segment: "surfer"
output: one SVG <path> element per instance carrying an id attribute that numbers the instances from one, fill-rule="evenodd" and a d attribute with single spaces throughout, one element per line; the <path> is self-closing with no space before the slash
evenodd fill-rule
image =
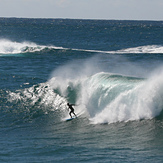
<path id="1" fill-rule="evenodd" d="M 75 113 L 74 112 L 74 108 L 71 106 L 75 106 L 75 104 L 71 104 L 67 103 L 68 106 L 70 110 L 69 114 L 72 119 L 72 114 L 71 116 L 72 113 L 77 117 Z"/>

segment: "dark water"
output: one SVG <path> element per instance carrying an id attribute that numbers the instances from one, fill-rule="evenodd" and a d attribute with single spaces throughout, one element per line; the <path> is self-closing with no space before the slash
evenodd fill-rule
<path id="1" fill-rule="evenodd" d="M 162 162 L 163 158 L 163 99 L 163 41 L 162 37 L 163 29 L 163 22 L 159 21 L 120 21 L 98 20 L 80 20 L 58 19 L 30 19 L 0 18 L 0 162 L 99 162 Z M 78 118 L 68 121 L 64 121 L 69 117 L 67 105 L 67 102 L 76 104 L 75 109 Z"/>

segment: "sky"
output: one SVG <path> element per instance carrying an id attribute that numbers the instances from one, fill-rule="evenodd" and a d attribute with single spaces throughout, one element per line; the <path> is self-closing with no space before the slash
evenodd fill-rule
<path id="1" fill-rule="evenodd" d="M 4 17 L 39 18 L 62 18 L 83 19 L 105 19 L 128 20 L 163 20 L 163 0 L 0 0 L 0 17 Z"/>

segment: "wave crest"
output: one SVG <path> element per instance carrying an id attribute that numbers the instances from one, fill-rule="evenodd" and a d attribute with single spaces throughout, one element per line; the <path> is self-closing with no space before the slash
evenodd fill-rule
<path id="1" fill-rule="evenodd" d="M 146 46 L 142 46 L 130 48 L 119 50 L 115 52 L 117 53 L 163 53 L 163 46 L 159 45 L 148 45 Z"/>
<path id="2" fill-rule="evenodd" d="M 94 75 L 83 78 L 71 79 L 73 80 L 54 77 L 46 83 L 39 84 L 14 93 L 10 91 L 10 101 L 18 101 L 24 104 L 30 106 L 27 108 L 30 108 L 38 106 L 43 108 L 47 108 L 50 110 L 42 110 L 46 112 L 58 109 L 61 110 L 65 115 L 66 104 L 67 102 L 79 104 L 75 108 L 75 112 L 78 114 L 84 113 L 89 118 L 92 123 L 112 123 L 117 122 L 138 120 L 145 119 L 150 119 L 156 117 L 160 115 L 163 109 L 163 104 L 162 100 L 163 96 L 163 83 L 161 75 L 153 77 L 149 79 L 143 79 L 114 74 L 100 72 Z M 67 110 L 66 114 L 68 114 Z"/>
<path id="3" fill-rule="evenodd" d="M 150 45 L 135 47 L 124 49 L 113 51 L 107 51 L 95 50 L 79 49 L 59 47 L 47 45 L 39 45 L 35 43 L 31 42 L 26 42 L 28 41 L 22 42 L 16 42 L 4 39 L 1 39 L 0 42 L 0 54 L 15 54 L 39 52 L 43 51 L 56 50 L 66 50 L 79 51 L 83 51 L 93 53 L 100 53 L 113 54 L 117 54 L 134 53 L 138 54 L 145 53 L 163 53 L 163 46 L 159 45 Z"/>
<path id="4" fill-rule="evenodd" d="M 0 54 L 13 54 L 28 53 L 38 52 L 48 49 L 63 49 L 65 48 L 52 46 L 37 45 L 36 43 L 30 42 L 15 42 L 8 40 L 3 39 L 1 40 L 0 41 Z"/>
<path id="5" fill-rule="evenodd" d="M 163 93 L 162 89 L 163 87 L 163 82 L 161 78 L 162 74 L 157 74 L 147 80 L 143 79 L 130 78 L 126 78 L 119 76 L 113 79 L 109 77 L 109 79 L 107 85 L 109 84 L 109 86 L 107 86 L 107 93 L 104 89 L 100 90 L 100 94 L 100 95 L 96 94 L 99 92 L 98 90 L 95 94 L 94 93 L 89 96 L 94 98 L 94 101 L 90 101 L 96 104 L 96 110 L 93 115 L 91 115 L 92 111 L 91 109 L 92 107 L 88 101 L 88 109 L 92 123 L 111 123 L 115 122 L 128 121 L 145 119 L 149 119 L 159 116 L 163 109 L 163 101 L 162 103 Z M 93 97 L 92 95 L 96 96 L 96 98 Z M 90 106 L 90 111 L 89 109 Z"/>

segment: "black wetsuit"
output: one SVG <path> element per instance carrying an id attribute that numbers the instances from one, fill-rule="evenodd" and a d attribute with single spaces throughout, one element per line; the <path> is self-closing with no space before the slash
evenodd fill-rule
<path id="1" fill-rule="evenodd" d="M 72 115 L 72 113 L 77 117 L 75 113 L 74 112 L 74 108 L 72 106 L 75 104 L 71 104 L 67 103 L 68 106 L 71 111 L 70 110 L 69 114 L 72 119 L 71 113 Z"/>

